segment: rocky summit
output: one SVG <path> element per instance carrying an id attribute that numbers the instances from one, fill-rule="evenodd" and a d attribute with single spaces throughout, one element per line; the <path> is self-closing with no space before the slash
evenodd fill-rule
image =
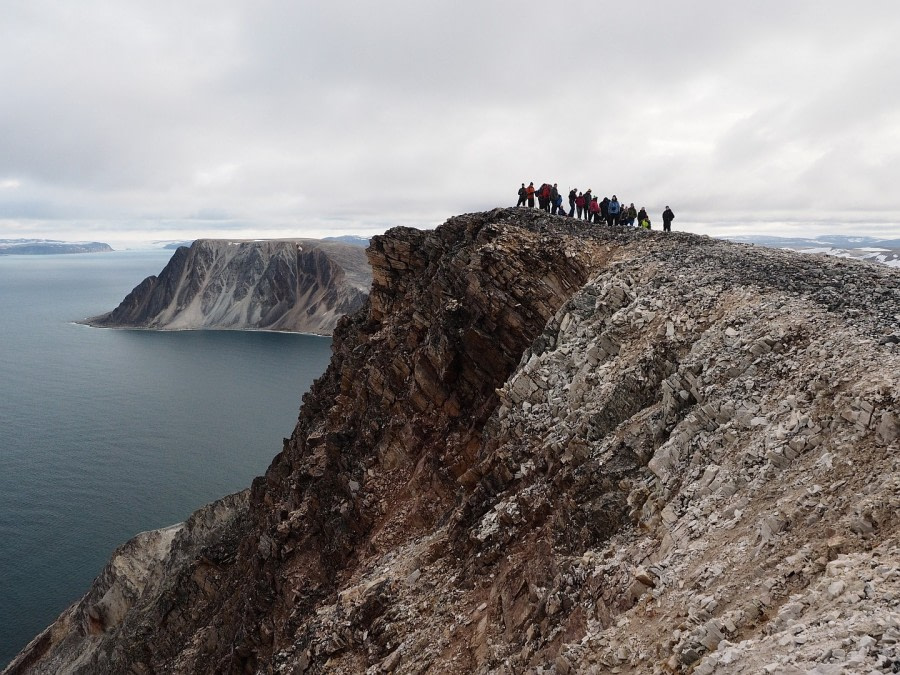
<path id="1" fill-rule="evenodd" d="M 369 246 L 374 281 L 365 307 L 341 320 L 334 334 L 332 364 L 304 398 L 298 425 L 265 474 L 245 492 L 204 508 L 183 525 L 140 536 L 119 549 L 89 592 L 20 654 L 7 673 L 815 673 L 892 673 L 900 667 L 900 271 L 867 263 L 814 257 L 689 235 L 594 227 L 527 208 L 458 216 L 432 232 L 395 228 Z"/>
<path id="2" fill-rule="evenodd" d="M 161 273 L 143 280 L 112 312 L 84 321 L 93 326 L 163 329 L 261 329 L 330 334 L 341 316 L 362 307 L 371 281 L 371 273 L 362 248 L 338 242 L 308 239 L 242 241 L 201 239 L 186 247 L 179 247 Z"/>

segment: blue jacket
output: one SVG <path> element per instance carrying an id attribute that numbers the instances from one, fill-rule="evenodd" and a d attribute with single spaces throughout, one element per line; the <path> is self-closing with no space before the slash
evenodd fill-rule
<path id="1" fill-rule="evenodd" d="M 620 211 L 620 203 L 616 200 L 611 200 L 608 205 L 608 213 L 612 215 L 617 215 Z"/>

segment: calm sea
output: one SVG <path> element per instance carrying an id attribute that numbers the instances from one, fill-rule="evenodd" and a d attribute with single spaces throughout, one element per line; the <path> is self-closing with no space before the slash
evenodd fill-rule
<path id="1" fill-rule="evenodd" d="M 324 371 L 330 356 L 330 339 L 292 334 L 217 331 L 163 332 L 94 329 L 71 322 L 112 309 L 140 280 L 161 270 L 172 251 L 154 251 L 46 256 L 0 256 L 0 668 L 74 600 L 81 597 L 115 548 L 138 532 L 180 522 L 202 504 L 249 486 L 252 477 L 262 474 L 294 426 L 303 392 Z"/>

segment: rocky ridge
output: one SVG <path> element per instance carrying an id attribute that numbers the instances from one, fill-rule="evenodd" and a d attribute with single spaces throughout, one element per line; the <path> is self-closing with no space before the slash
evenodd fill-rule
<path id="1" fill-rule="evenodd" d="M 101 672 L 202 672 L 795 673 L 896 672 L 900 667 L 900 527 L 895 515 L 900 504 L 900 274 L 888 268 L 763 249 L 689 235 L 596 228 L 522 208 L 456 217 L 432 233 L 398 228 L 374 240 L 369 252 L 375 278 L 367 307 L 342 321 L 335 333 L 333 364 L 305 397 L 298 426 L 265 476 L 254 481 L 246 510 L 235 509 L 237 527 L 198 541 L 176 536 L 142 590 L 95 636 L 58 626 L 20 655 L 7 672 Z M 99 596 L 93 590 L 83 601 L 88 617 Z"/>
<path id="2" fill-rule="evenodd" d="M 105 327 L 124 327 L 174 330 L 193 329 L 261 329 L 330 334 L 341 316 L 362 307 L 372 278 L 363 249 L 347 244 L 308 239 L 244 241 L 200 239 L 185 247 L 179 247 L 159 276 L 152 276 L 142 281 L 112 312 L 85 320 L 90 325 Z"/>

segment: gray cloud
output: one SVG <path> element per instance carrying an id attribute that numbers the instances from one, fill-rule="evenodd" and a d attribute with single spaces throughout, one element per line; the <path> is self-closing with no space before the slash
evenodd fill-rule
<path id="1" fill-rule="evenodd" d="M 27 230 L 58 236 L 84 227 L 157 239 L 163 230 L 187 237 L 239 231 L 319 233 L 342 229 L 370 232 L 394 223 L 432 225 L 452 214 L 511 203 L 521 180 L 550 181 L 619 196 L 657 211 L 671 202 L 680 222 L 733 229 L 733 223 L 825 221 L 838 228 L 844 213 L 895 228 L 900 210 L 892 180 L 900 163 L 900 89 L 895 76 L 900 60 L 893 43 L 900 21 L 894 2 L 873 0 L 851 6 L 837 0 L 754 3 L 746 8 L 709 0 L 613 2 L 423 3 L 387 0 L 378 3 L 196 2 L 119 3 L 89 0 L 67 7 L 44 0 L 7 3 L 0 32 L 0 71 L 5 91 L 0 107 L 0 233 Z"/>

